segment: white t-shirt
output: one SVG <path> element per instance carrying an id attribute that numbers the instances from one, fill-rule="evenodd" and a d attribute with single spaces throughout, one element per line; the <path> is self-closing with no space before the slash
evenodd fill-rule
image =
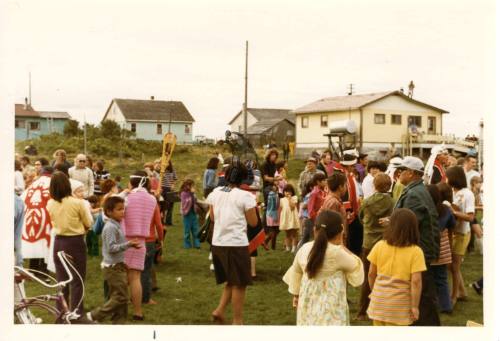
<path id="1" fill-rule="evenodd" d="M 374 177 L 370 174 L 368 173 L 366 177 L 364 179 L 362 183 L 362 188 L 363 198 L 366 199 L 373 195 L 375 191 L 374 182 Z"/>
<path id="2" fill-rule="evenodd" d="M 467 181 L 467 185 L 470 190 L 471 187 L 471 179 L 476 176 L 479 177 L 480 177 L 480 173 L 472 169 L 471 171 L 465 172 Z"/>
<path id="3" fill-rule="evenodd" d="M 235 188 L 229 191 L 227 187 L 218 187 L 209 195 L 206 201 L 209 205 L 213 206 L 214 216 L 214 230 L 212 240 L 212 245 L 217 246 L 249 246 L 247 235 L 247 224 L 245 212 L 252 208 L 256 207 L 256 202 L 255 198 L 251 193 Z"/>
<path id="4" fill-rule="evenodd" d="M 15 171 L 15 179 L 14 186 L 16 194 L 20 195 L 25 189 L 25 184 L 23 175 L 21 171 Z"/>
<path id="5" fill-rule="evenodd" d="M 467 214 L 470 213 L 475 213 L 475 205 L 474 194 L 468 188 L 464 188 L 454 193 L 453 198 L 453 204 L 459 207 L 460 212 Z M 466 221 L 461 221 L 456 225 L 455 231 L 459 233 L 466 234 L 470 232 L 470 222 Z"/>

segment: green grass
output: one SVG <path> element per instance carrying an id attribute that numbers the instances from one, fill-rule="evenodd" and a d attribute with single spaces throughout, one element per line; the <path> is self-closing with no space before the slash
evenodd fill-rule
<path id="1" fill-rule="evenodd" d="M 164 247 L 164 262 L 156 266 L 159 290 L 152 297 L 160 303 L 155 306 L 144 306 L 145 324 L 184 325 L 198 325 L 211 324 L 210 315 L 218 302 L 222 287 L 216 285 L 214 275 L 209 269 L 208 244 L 203 244 L 201 250 L 186 250 L 182 248 L 182 223 L 179 213 L 178 203 L 174 209 L 174 226 L 168 230 Z M 295 312 L 291 305 L 291 296 L 282 280 L 283 275 L 293 261 L 293 255 L 286 253 L 280 249 L 275 251 L 264 251 L 261 247 L 257 259 L 257 269 L 258 279 L 247 291 L 244 315 L 245 325 L 295 325 Z M 201 178 L 208 158 L 216 152 L 216 148 L 204 147 L 184 147 L 174 154 L 174 165 L 181 180 L 186 177 L 194 179 L 197 186 L 198 197 L 201 197 Z M 468 287 L 469 298 L 467 302 L 458 302 L 452 315 L 441 315 L 442 324 L 448 326 L 464 326 L 469 319 L 483 324 L 483 299 Z M 91 309 L 104 303 L 100 262 L 100 257 L 88 258 L 85 298 L 85 309 Z M 482 255 L 473 253 L 466 256 L 462 269 L 466 285 L 482 277 Z M 126 183 L 129 174 L 136 169 L 142 169 L 143 160 L 125 160 L 125 165 L 120 165 L 117 159 L 107 161 L 107 166 L 113 175 L 119 174 L 124 177 L 122 183 Z M 348 295 L 350 303 L 351 320 L 356 316 L 360 289 L 348 287 Z M 304 165 L 302 160 L 292 160 L 289 165 L 288 175 L 294 185 Z M 45 289 L 28 283 L 27 288 L 28 295 L 46 293 Z M 36 311 L 44 319 L 44 323 L 51 323 L 51 318 Z M 351 321 L 351 325 L 371 325 L 367 322 Z M 280 234 L 277 245 L 282 246 L 283 234 Z M 145 160 L 153 160 L 157 156 L 149 155 Z M 232 316 L 230 307 L 226 317 Z M 177 282 L 178 277 L 182 277 L 182 282 Z"/>

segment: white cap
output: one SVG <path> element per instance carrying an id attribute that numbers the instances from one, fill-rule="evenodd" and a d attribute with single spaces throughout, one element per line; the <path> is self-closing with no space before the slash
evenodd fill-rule
<path id="1" fill-rule="evenodd" d="M 402 161 L 400 165 L 396 166 L 398 168 L 405 168 L 421 172 L 424 172 L 424 164 L 421 159 L 411 156 L 406 156 Z"/>
<path id="2" fill-rule="evenodd" d="M 390 159 L 389 164 L 397 167 L 398 166 L 403 162 L 403 159 L 399 157 L 394 157 Z"/>
<path id="3" fill-rule="evenodd" d="M 346 150 L 342 153 L 345 154 L 347 154 L 355 156 L 357 159 L 359 156 L 359 154 L 357 150 L 355 149 L 349 149 L 351 150 Z"/>

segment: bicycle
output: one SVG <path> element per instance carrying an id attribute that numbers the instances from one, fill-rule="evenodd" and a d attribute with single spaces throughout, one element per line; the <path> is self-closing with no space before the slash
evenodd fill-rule
<path id="1" fill-rule="evenodd" d="M 84 292 L 84 283 L 82 278 L 71 262 L 68 260 L 67 256 L 63 251 L 59 251 L 57 254 L 69 278 L 65 281 L 59 282 L 52 277 L 40 271 L 27 269 L 18 266 L 14 266 L 15 272 L 14 278 L 16 294 L 20 297 L 14 304 L 14 313 L 15 321 L 22 324 L 38 324 L 43 321 L 39 318 L 35 317 L 29 308 L 40 308 L 55 316 L 55 324 L 71 324 L 71 322 L 80 318 L 80 315 L 76 312 L 77 308 L 71 312 L 64 297 L 63 290 L 69 283 L 73 281 L 73 275 L 68 267 L 68 264 L 77 275 L 82 283 Z M 23 284 L 25 280 L 33 280 L 44 286 L 51 289 L 56 288 L 57 292 L 54 294 L 40 295 L 32 297 L 26 297 Z M 39 279 L 34 273 L 38 273 L 42 274 L 55 283 L 51 285 Z M 83 294 L 76 308 L 83 302 Z M 56 302 L 55 306 L 49 302 Z"/>

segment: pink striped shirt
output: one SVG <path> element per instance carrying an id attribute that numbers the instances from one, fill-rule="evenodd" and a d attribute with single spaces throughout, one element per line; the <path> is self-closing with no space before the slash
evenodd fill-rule
<path id="1" fill-rule="evenodd" d="M 125 212 L 125 216 L 122 223 L 123 229 L 127 237 L 148 237 L 150 233 L 150 227 L 151 223 L 157 203 L 155 198 L 144 189 L 142 188 L 131 192 L 127 197 L 127 203 Z"/>

